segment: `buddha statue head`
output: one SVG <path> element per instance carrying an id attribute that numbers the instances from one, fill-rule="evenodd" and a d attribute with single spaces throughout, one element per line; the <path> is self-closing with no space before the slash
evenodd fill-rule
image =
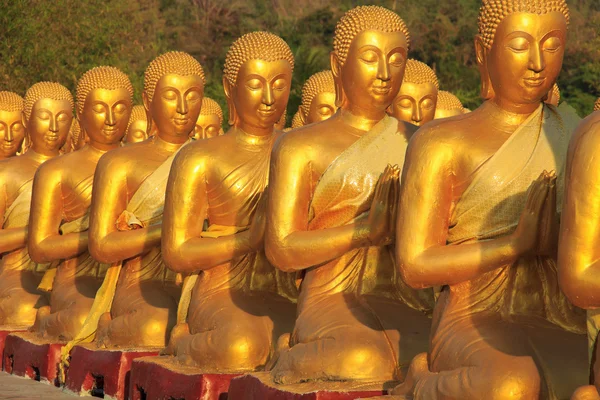
<path id="1" fill-rule="evenodd" d="M 299 116 L 301 119 L 301 124 L 305 125 L 325 120 L 334 115 L 337 110 L 336 102 L 334 78 L 330 70 L 325 70 L 312 75 L 303 86 L 302 91 L 302 98 Z"/>
<path id="2" fill-rule="evenodd" d="M 180 143 L 188 139 L 194 130 L 199 115 L 201 111 L 202 101 L 204 95 L 205 75 L 202 67 L 196 59 L 187 53 L 178 51 L 172 51 L 159 56 L 150 63 L 145 72 L 143 100 L 148 116 L 149 132 L 155 131 L 156 135 L 169 142 Z"/>
<path id="3" fill-rule="evenodd" d="M 77 102 L 77 115 L 82 129 L 88 137 L 91 146 L 101 149 L 108 149 L 119 144 L 126 131 L 132 107 L 133 88 L 128 76 L 115 67 L 102 66 L 89 69 L 78 81 L 76 92 Z"/>
<path id="4" fill-rule="evenodd" d="M 37 153 L 48 156 L 57 156 L 66 141 L 72 125 L 74 104 L 73 97 L 69 90 L 61 84 L 53 82 L 39 82 L 30 87 L 27 91 L 24 100 L 24 122 L 27 134 L 27 141 L 31 142 L 26 145 Z"/>
<path id="5" fill-rule="evenodd" d="M 475 39 L 476 57 L 480 69 L 482 84 L 481 92 L 484 99 L 491 99 L 503 109 L 520 113 L 528 113 L 538 106 L 551 90 L 561 70 L 565 48 L 567 29 L 569 21 L 569 11 L 565 0 L 483 0 L 479 15 L 479 32 Z"/>
<path id="6" fill-rule="evenodd" d="M 561 98 L 560 91 L 558 84 L 555 83 L 552 88 L 550 92 L 549 92 L 545 101 L 546 103 L 551 105 L 558 106 Z"/>
<path id="7" fill-rule="evenodd" d="M 336 105 L 353 113 L 372 120 L 380 120 L 396 96 L 402 83 L 410 41 L 409 32 L 403 20 L 395 13 L 385 8 L 377 6 L 360 6 L 347 11 L 337 24 L 335 31 L 331 56 L 331 70 L 334 78 L 336 93 Z"/>
<path id="8" fill-rule="evenodd" d="M 205 97 L 202 100 L 202 106 L 200 114 L 198 117 L 193 133 L 193 138 L 196 140 L 206 139 L 221 135 L 224 133 L 222 126 L 223 122 L 223 113 L 219 104 L 211 98 Z"/>
<path id="9" fill-rule="evenodd" d="M 124 144 L 128 144 L 140 142 L 145 140 L 148 138 L 148 134 L 147 129 L 148 127 L 146 110 L 143 105 L 135 105 L 132 109 L 127 129 L 126 134 L 123 139 Z"/>
<path id="10" fill-rule="evenodd" d="M 0 91 L 0 159 L 8 158 L 16 155 L 21 148 L 25 138 L 25 129 L 23 123 L 23 117 L 24 101 L 22 97 L 15 93 L 6 91 Z"/>
<path id="11" fill-rule="evenodd" d="M 407 62 L 403 80 L 398 94 L 388 110 L 391 115 L 400 120 L 405 121 L 417 126 L 420 126 L 434 119 L 438 97 L 439 83 L 436 74 L 430 67 L 423 63 L 410 58 Z"/>
<path id="12" fill-rule="evenodd" d="M 237 39 L 228 50 L 225 62 L 223 82 L 229 111 L 229 123 L 247 133 L 261 135 L 270 133 L 285 112 L 290 92 L 294 60 L 292 52 L 286 42 L 272 33 L 259 31 L 246 34 Z"/>
<path id="13" fill-rule="evenodd" d="M 294 115 L 292 119 L 291 128 L 289 129 L 295 129 L 303 126 L 303 120 L 301 115 L 302 113 L 303 112 L 299 109 Z"/>
<path id="14" fill-rule="evenodd" d="M 464 114 L 465 110 L 460 100 L 453 94 L 449 92 L 442 90 L 438 92 L 438 96 L 434 119 L 446 118 L 458 115 Z"/>

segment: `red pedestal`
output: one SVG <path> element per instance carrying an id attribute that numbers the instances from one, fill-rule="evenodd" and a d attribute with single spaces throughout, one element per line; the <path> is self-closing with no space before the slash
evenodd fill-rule
<path id="1" fill-rule="evenodd" d="M 103 394 L 105 399 L 125 400 L 129 399 L 129 384 L 130 372 L 133 360 L 137 358 L 158 355 L 158 349 L 146 350 L 131 350 L 133 351 L 100 349 L 95 348 L 95 344 L 75 346 L 70 354 L 70 364 L 65 386 L 66 390 L 82 395 L 88 394 L 97 395 Z"/>
<path id="2" fill-rule="evenodd" d="M 162 357 L 145 357 L 134 360 L 131 371 L 130 392 L 130 400 L 178 399 L 193 400 L 226 400 L 229 386 L 231 379 L 240 375 L 232 374 L 215 374 L 201 373 L 196 369 L 175 364 L 172 357 L 166 356 Z"/>
<path id="3" fill-rule="evenodd" d="M 0 354 L 3 354 L 4 350 L 5 344 L 6 339 L 9 334 L 14 333 L 23 332 L 27 330 L 25 329 L 20 329 L 22 330 L 16 329 L 18 330 L 0 330 Z M 3 359 L 1 362 L 0 360 L 0 364 L 3 364 Z"/>
<path id="4" fill-rule="evenodd" d="M 58 366 L 60 362 L 60 352 L 63 344 L 59 343 L 50 343 L 36 337 L 33 333 L 27 332 L 12 333 L 7 336 L 3 355 L 4 365 L 4 371 L 15 375 L 22 376 L 59 386 L 57 377 L 58 373 Z"/>
<path id="5" fill-rule="evenodd" d="M 339 382 L 323 382 L 305 383 L 290 385 L 278 385 L 273 382 L 268 372 L 240 376 L 232 380 L 229 389 L 229 393 L 228 400 L 352 400 L 380 396 L 386 393 L 384 388 L 384 384 L 366 384 Z"/>

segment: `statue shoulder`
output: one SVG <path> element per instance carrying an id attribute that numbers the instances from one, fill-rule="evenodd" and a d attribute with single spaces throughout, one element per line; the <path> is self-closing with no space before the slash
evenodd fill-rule
<path id="1" fill-rule="evenodd" d="M 573 156 L 576 151 L 595 151 L 600 148 L 600 111 L 596 111 L 581 121 L 580 123 L 571 136 L 569 148 L 569 159 Z"/>

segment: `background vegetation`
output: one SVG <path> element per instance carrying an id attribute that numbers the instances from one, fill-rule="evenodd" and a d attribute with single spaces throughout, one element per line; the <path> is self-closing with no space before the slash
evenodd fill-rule
<path id="1" fill-rule="evenodd" d="M 168 50 L 182 50 L 194 55 L 206 69 L 208 81 L 206 94 L 219 102 L 226 112 L 221 79 L 226 51 L 233 40 L 245 33 L 255 30 L 269 30 L 283 37 L 293 50 L 296 60 L 292 94 L 288 108 L 289 121 L 300 101 L 301 86 L 312 73 L 328 68 L 332 39 L 336 22 L 346 10 L 360 4 L 379 4 L 396 11 L 406 20 L 412 35 L 411 57 L 424 61 L 436 70 L 443 89 L 453 92 L 472 110 L 479 105 L 479 77 L 475 62 L 473 40 L 477 30 L 479 0 L 129 0 L 0 0 L 0 90 L 12 90 L 22 95 L 31 84 L 43 80 L 59 81 L 74 91 L 78 76 L 96 65 L 114 65 L 129 74 L 136 90 L 136 101 L 140 103 L 144 69 L 154 57 Z M 600 0 L 568 0 L 572 17 L 565 62 L 559 81 L 562 96 L 584 116 L 591 112 L 594 101 L 600 94 Z"/>

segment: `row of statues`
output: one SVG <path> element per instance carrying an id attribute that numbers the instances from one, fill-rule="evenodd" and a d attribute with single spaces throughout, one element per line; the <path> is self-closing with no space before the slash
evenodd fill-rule
<path id="1" fill-rule="evenodd" d="M 75 100 L 64 86 L 46 81 L 33 85 L 23 98 L 0 91 L 0 128 L 5 130 L 0 167 L 0 254 L 0 325 L 5 329 L 25 327 L 40 338 L 63 343 L 63 365 L 68 365 L 69 351 L 76 345 L 93 342 L 99 348 L 159 348 L 174 370 L 183 365 L 205 372 L 234 373 L 268 371 L 276 386 L 311 381 L 374 382 L 399 381 L 390 399 L 575 399 L 600 398 L 589 377 L 600 383 L 600 368 L 592 364 L 599 328 L 596 242 L 600 224 L 600 186 L 597 179 L 598 113 L 582 121 L 568 105 L 557 106 L 559 95 L 555 82 L 561 70 L 570 13 L 564 0 L 482 0 L 475 46 L 484 103 L 471 113 L 450 93 L 441 91 L 433 69 L 409 57 L 410 34 L 399 14 L 378 6 L 359 6 L 345 13 L 335 28 L 330 70 L 317 73 L 305 83 L 301 103 L 290 130 L 282 131 L 294 65 L 293 53 L 281 38 L 268 32 L 252 32 L 234 41 L 227 54 L 223 76 L 230 129 L 222 131 L 223 114 L 217 103 L 204 96 L 205 75 L 199 62 L 184 52 L 168 52 L 151 61 L 144 76 L 143 106 L 133 106 L 133 88 L 127 76 L 114 67 L 91 68 L 79 79 Z M 61 150 L 70 136 L 70 152 Z"/>

